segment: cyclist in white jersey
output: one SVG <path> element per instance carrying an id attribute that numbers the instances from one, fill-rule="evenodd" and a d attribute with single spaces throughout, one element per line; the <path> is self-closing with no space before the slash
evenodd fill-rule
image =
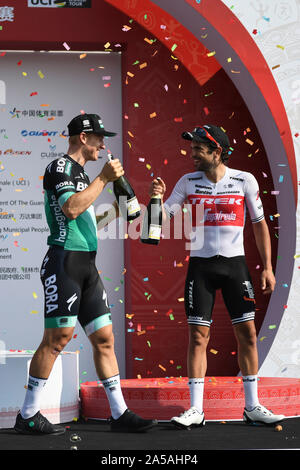
<path id="1" fill-rule="evenodd" d="M 261 287 L 264 294 L 269 294 L 274 290 L 276 281 L 272 270 L 271 259 L 271 248 L 269 232 L 265 219 L 257 181 L 251 173 L 229 168 L 226 164 L 230 143 L 226 133 L 219 127 L 212 125 L 197 126 L 192 132 L 183 132 L 182 137 L 191 142 L 191 154 L 194 164 L 195 171 L 184 175 L 177 182 L 170 196 L 163 205 L 163 221 L 172 218 L 181 207 L 184 202 L 188 203 L 191 210 L 191 220 L 193 239 L 185 287 L 185 307 L 189 329 L 189 343 L 187 360 L 191 408 L 177 417 L 173 417 L 171 421 L 176 427 L 188 429 L 206 424 L 203 407 L 204 380 L 207 367 L 206 349 L 209 341 L 211 320 L 216 290 L 221 289 L 225 304 L 230 315 L 238 347 L 238 359 L 243 381 L 245 396 L 244 421 L 249 423 L 258 422 L 266 424 L 273 424 L 283 420 L 286 416 L 274 414 L 259 403 L 257 385 L 258 363 L 256 330 L 254 321 L 255 315 L 255 300 L 251 278 L 245 260 L 243 234 L 247 208 L 251 219 L 256 243 L 264 268 L 261 274 Z M 166 189 L 164 181 L 159 178 L 152 182 L 150 194 L 164 196 Z"/>

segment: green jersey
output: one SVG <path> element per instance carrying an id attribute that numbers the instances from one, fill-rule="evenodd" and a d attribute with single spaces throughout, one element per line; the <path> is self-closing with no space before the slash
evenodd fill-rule
<path id="1" fill-rule="evenodd" d="M 68 155 L 64 156 L 51 162 L 46 168 L 43 182 L 45 205 L 46 218 L 50 230 L 50 234 L 47 241 L 48 245 L 58 245 L 62 247 L 66 250 L 79 251 L 97 251 L 97 228 L 95 212 L 92 205 L 74 220 L 68 219 L 63 213 L 61 208 L 70 196 L 87 188 L 90 183 L 89 177 L 85 172 L 83 167 Z"/>

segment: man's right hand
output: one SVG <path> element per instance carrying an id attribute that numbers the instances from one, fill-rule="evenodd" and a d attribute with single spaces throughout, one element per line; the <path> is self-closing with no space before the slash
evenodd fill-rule
<path id="1" fill-rule="evenodd" d="M 149 192 L 150 197 L 154 195 L 160 195 L 162 199 L 164 195 L 166 190 L 166 186 L 163 180 L 159 177 L 158 177 L 152 181 Z"/>
<path id="2" fill-rule="evenodd" d="M 113 160 L 106 162 L 99 175 L 101 179 L 107 183 L 112 182 L 118 179 L 119 177 L 124 175 L 125 173 L 121 163 L 119 159 L 113 159 Z"/>

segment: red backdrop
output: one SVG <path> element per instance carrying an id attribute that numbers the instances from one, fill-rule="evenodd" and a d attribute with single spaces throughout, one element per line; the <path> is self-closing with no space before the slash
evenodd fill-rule
<path id="1" fill-rule="evenodd" d="M 227 132 L 234 149 L 228 166 L 252 172 L 259 182 L 267 221 L 270 228 L 273 251 L 273 266 L 275 270 L 277 257 L 276 218 L 272 222 L 268 216 L 277 213 L 275 199 L 270 192 L 273 188 L 270 170 L 262 142 L 250 114 L 241 97 L 228 77 L 212 56 L 208 62 L 204 47 L 194 42 L 191 36 L 184 37 L 187 51 L 193 51 L 189 64 L 197 68 L 198 82 L 191 74 L 188 67 L 184 67 L 172 52 L 151 33 L 103 0 L 97 0 L 91 9 L 64 9 L 30 8 L 16 0 L 10 0 L 9 5 L 15 8 L 14 23 L 4 22 L 1 33 L 2 49 L 64 50 L 64 41 L 74 50 L 101 50 L 109 40 L 112 50 L 121 50 L 115 44 L 121 43 L 123 52 L 123 79 L 124 167 L 141 203 L 147 205 L 149 186 L 153 176 L 160 176 L 167 182 L 167 197 L 177 180 L 185 173 L 193 170 L 189 156 L 189 144 L 181 138 L 181 132 L 205 122 L 222 126 Z M 188 338 L 183 302 L 179 300 L 183 298 L 188 253 L 185 249 L 185 240 L 162 240 L 158 247 L 148 247 L 135 240 L 126 239 L 125 243 L 126 291 L 125 305 L 127 378 L 144 377 L 186 376 L 186 354 Z M 230 321 L 222 300 L 219 294 L 216 299 L 208 357 L 208 375 L 234 375 L 238 373 L 236 346 Z M 261 264 L 254 240 L 251 226 L 248 221 L 245 230 L 245 244 L 248 262 L 256 292 L 256 325 L 259 332 L 269 300 L 260 293 L 259 282 L 260 269 L 255 268 Z M 156 29 L 165 31 L 165 38 L 175 39 L 181 26 L 174 22 L 169 22 L 165 30 L 166 22 L 156 23 Z M 127 32 L 122 29 L 125 24 L 131 28 Z M 246 142 L 247 138 L 254 142 L 252 147 Z M 3 55 L 0 64 L 5 67 Z M 102 110 L 89 110 L 101 114 Z"/>

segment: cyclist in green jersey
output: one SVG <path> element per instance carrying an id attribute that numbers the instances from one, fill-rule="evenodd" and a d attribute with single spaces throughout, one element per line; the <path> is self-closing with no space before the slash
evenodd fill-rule
<path id="1" fill-rule="evenodd" d="M 40 402 L 41 394 L 57 357 L 71 339 L 77 319 L 83 328 L 93 346 L 93 354 L 96 371 L 105 389 L 111 410 L 110 427 L 112 431 L 142 432 L 157 424 L 157 420 L 145 420 L 128 409 L 122 394 L 118 365 L 114 349 L 114 339 L 107 295 L 95 264 L 95 259 L 97 248 L 97 227 L 102 228 L 119 215 L 116 201 L 110 210 L 99 216 L 95 216 L 93 204 L 108 183 L 114 181 L 125 173 L 119 159 L 114 159 L 106 163 L 97 177 L 91 183 L 83 168 L 88 161 L 97 161 L 99 151 L 104 148 L 104 137 L 113 137 L 116 133 L 105 131 L 100 116 L 93 114 L 84 114 L 75 117 L 68 125 L 69 135 L 69 148 L 67 154 L 49 164 L 44 174 L 45 208 L 46 216 L 50 231 L 48 242 L 49 248 L 44 258 L 41 269 L 41 280 L 44 288 L 45 302 L 45 329 L 42 341 L 31 361 L 27 389 L 23 406 L 18 414 L 14 428 L 17 432 L 25 434 L 61 434 L 66 431 L 64 427 L 49 422 L 40 412 Z"/>

